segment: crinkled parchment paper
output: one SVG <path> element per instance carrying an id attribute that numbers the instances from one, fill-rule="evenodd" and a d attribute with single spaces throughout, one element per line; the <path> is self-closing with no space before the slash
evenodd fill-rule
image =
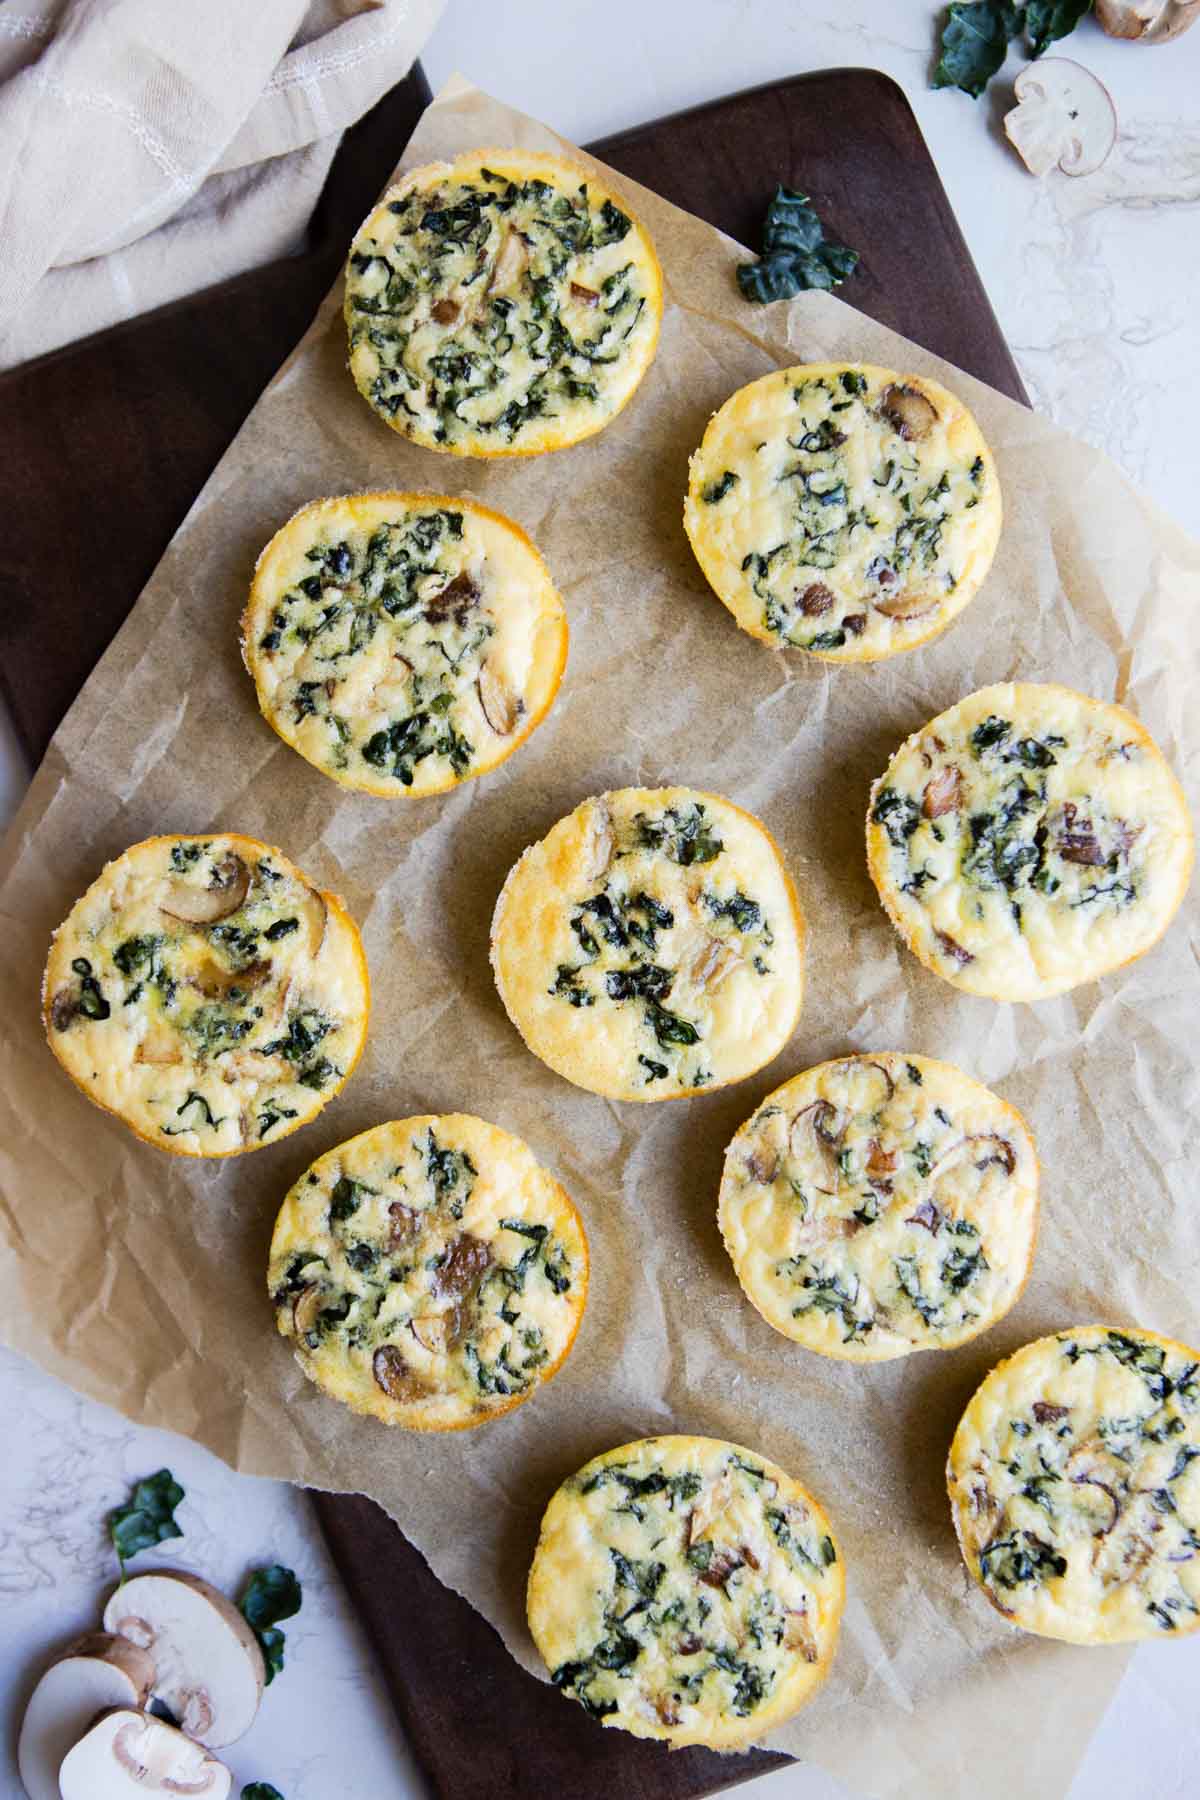
<path id="1" fill-rule="evenodd" d="M 741 1440 L 810 1482 L 837 1522 L 851 1596 L 837 1665 L 821 1698 L 772 1740 L 873 1796 L 1061 1796 L 1124 1665 L 1122 1651 L 1073 1649 L 1021 1636 L 993 1614 L 961 1569 L 943 1486 L 944 1456 L 959 1412 L 986 1368 L 1024 1340 L 1076 1321 L 1138 1322 L 1196 1342 L 1200 1263 L 1200 1106 L 1194 1060 L 1200 1010 L 1195 907 L 1134 967 L 1054 1001 L 1018 1008 L 964 996 L 921 969 L 895 938 L 865 873 L 863 823 L 869 784 L 904 735 L 975 687 L 1005 678 L 1061 680 L 1132 706 L 1192 788 L 1200 760 L 1197 719 L 1200 551 L 1096 452 L 825 294 L 762 310 L 742 303 L 732 276 L 738 248 L 698 221 L 615 176 L 655 236 L 667 278 L 661 352 L 642 389 L 613 427 L 578 448 L 528 461 L 465 464 L 411 447 L 376 421 L 349 381 L 338 291 L 252 412 L 52 745 L 2 854 L 0 951 L 5 997 L 0 1096 L 0 1315 L 6 1339 L 76 1387 L 143 1421 L 192 1434 L 241 1470 L 371 1494 L 533 1668 L 522 1595 L 540 1513 L 555 1485 L 597 1451 L 639 1435 L 680 1429 Z M 149 833 L 224 828 L 264 837 L 345 897 L 363 929 L 376 998 L 366 1057 L 344 1094 L 298 1136 L 232 1163 L 186 1163 L 140 1145 L 69 1086 L 42 1041 L 37 992 L 49 934 L 105 860 Z M 577 1347 L 559 1378 L 511 1417 L 457 1436 L 421 1439 L 356 1418 L 307 1384 L 275 1331 L 263 1277 L 271 1226 L 283 1193 L 313 1157 L 377 1120 L 440 1109 L 475 1110 L 523 1136 L 578 1201 L 594 1248 L 592 1296 Z M 1042 1235 L 1033 1280 L 1014 1314 L 972 1346 L 876 1367 L 841 1366 L 786 1343 L 744 1301 L 718 1238 L 714 1213 L 724 1145 L 772 1086 L 823 1057 L 885 1046 L 945 1057 L 996 1088 L 1031 1120 L 1044 1166 Z M 784 848 L 811 926 L 808 997 L 797 1035 L 771 1067 L 743 1085 L 681 1103 L 625 1108 L 573 1089 L 526 1053 L 501 1009 L 488 968 L 488 926 L 496 892 L 515 857 L 584 796 L 609 786 L 666 781 L 717 789 L 763 817 Z M 237 622 L 256 554 L 278 525 L 311 496 L 389 485 L 471 493 L 517 518 L 542 549 L 570 609 L 571 657 L 554 713 L 507 765 L 443 799 L 388 801 L 343 792 L 282 745 L 261 720 L 237 650 Z M 734 388 L 779 364 L 837 357 L 872 360 L 944 379 L 973 406 L 999 460 L 1007 519 L 995 571 L 960 621 L 930 647 L 869 668 L 826 669 L 768 650 L 741 633 L 704 584 L 680 526 L 688 457 L 712 412 Z M 552 132 L 457 83 L 426 113 L 403 166 L 482 144 L 558 147 Z"/>

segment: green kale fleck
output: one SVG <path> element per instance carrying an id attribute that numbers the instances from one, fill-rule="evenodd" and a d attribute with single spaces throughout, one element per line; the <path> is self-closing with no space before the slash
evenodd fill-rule
<path id="1" fill-rule="evenodd" d="M 739 483 L 740 477 L 736 472 L 726 469 L 719 478 L 706 485 L 702 490 L 701 498 L 705 504 L 712 505 L 719 502 Z"/>

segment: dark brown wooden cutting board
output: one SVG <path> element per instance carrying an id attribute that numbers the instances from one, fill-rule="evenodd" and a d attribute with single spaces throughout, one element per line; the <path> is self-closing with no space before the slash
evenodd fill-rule
<path id="1" fill-rule="evenodd" d="M 270 377 L 303 332 L 336 274 L 349 239 L 397 161 L 430 92 L 418 68 L 350 132 L 337 157 L 303 254 L 252 272 L 0 377 L 0 594 L 0 684 L 24 748 L 34 762 L 141 590 L 195 497 Z M 811 194 L 831 236 L 859 248 L 863 262 L 841 294 L 851 304 L 1024 402 L 1024 391 L 907 100 L 898 86 L 879 71 L 851 69 L 799 76 L 639 127 L 590 147 L 610 164 L 756 249 L 764 207 L 777 179 Z M 380 1508 L 362 1497 L 314 1495 L 314 1504 L 342 1576 L 367 1628 L 402 1721 L 438 1800 L 689 1800 L 728 1787 L 787 1760 L 763 1753 L 721 1758 L 700 1749 L 673 1753 L 601 1728 L 511 1660 L 493 1629 L 464 1601 L 444 1588 Z"/>

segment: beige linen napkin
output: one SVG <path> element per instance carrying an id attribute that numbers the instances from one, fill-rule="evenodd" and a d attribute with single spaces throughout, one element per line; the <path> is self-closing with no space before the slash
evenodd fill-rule
<path id="1" fill-rule="evenodd" d="M 443 0 L 11 0 L 0 8 L 0 368 L 15 364 L 221 279 L 298 249 L 342 132 L 404 76 L 434 28 Z"/>

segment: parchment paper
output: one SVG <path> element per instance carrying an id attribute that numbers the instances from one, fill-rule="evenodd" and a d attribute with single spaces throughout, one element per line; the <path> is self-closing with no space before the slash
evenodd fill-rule
<path id="1" fill-rule="evenodd" d="M 865 872 L 863 822 L 869 784 L 906 733 L 984 682 L 1059 679 L 1131 705 L 1196 792 L 1200 552 L 1099 454 L 827 295 L 751 309 L 733 283 L 738 248 L 715 231 L 614 175 L 656 237 L 669 301 L 657 363 L 623 417 L 583 447 L 525 462 L 465 464 L 412 448 L 376 421 L 348 379 L 339 287 L 251 415 L 47 753 L 0 864 L 0 960 L 6 997 L 0 1090 L 0 1305 L 6 1339 L 73 1385 L 142 1421 L 190 1433 L 242 1470 L 374 1495 L 445 1580 L 470 1597 L 524 1664 L 542 1674 L 523 1622 L 523 1586 L 541 1511 L 558 1482 L 597 1451 L 641 1434 L 681 1429 L 741 1440 L 797 1473 L 829 1506 L 845 1548 L 851 1594 L 838 1661 L 823 1696 L 772 1740 L 875 1797 L 1060 1797 L 1125 1662 L 1121 1650 L 1077 1650 L 1019 1635 L 968 1584 L 952 1536 L 941 1470 L 957 1415 L 986 1369 L 1022 1341 L 1077 1321 L 1135 1322 L 1198 1340 L 1200 1106 L 1193 1056 L 1200 1010 L 1194 902 L 1156 950 L 1131 968 L 1055 1001 L 1017 1008 L 964 996 L 921 969 L 892 933 Z M 376 997 L 367 1054 L 345 1093 L 296 1137 L 231 1163 L 187 1163 L 144 1147 L 70 1088 L 42 1041 L 37 992 L 49 934 L 106 859 L 149 833 L 226 828 L 262 836 L 345 896 L 363 928 Z M 447 1439 L 390 1433 L 345 1411 L 306 1382 L 275 1332 L 263 1271 L 280 1198 L 311 1158 L 386 1117 L 449 1109 L 474 1110 L 525 1137 L 578 1201 L 594 1248 L 592 1294 L 577 1348 L 557 1380 L 509 1418 Z M 1031 1120 L 1044 1166 L 1042 1235 L 1033 1280 L 1016 1312 L 970 1347 L 871 1368 L 841 1366 L 786 1343 L 743 1300 L 714 1225 L 723 1146 L 773 1085 L 843 1050 L 888 1047 L 943 1056 L 996 1087 Z M 808 997 L 797 1035 L 771 1067 L 738 1087 L 674 1104 L 623 1108 L 573 1089 L 527 1054 L 503 1014 L 488 970 L 488 925 L 496 893 L 515 856 L 585 795 L 610 786 L 663 781 L 714 788 L 766 819 L 795 874 L 811 927 Z M 235 632 L 256 552 L 293 509 L 316 495 L 391 484 L 474 494 L 520 520 L 543 551 L 568 605 L 573 641 L 554 713 L 507 765 L 445 798 L 403 802 L 344 793 L 281 744 L 259 718 Z M 981 596 L 933 646 L 863 670 L 814 667 L 750 641 L 706 588 L 680 527 L 687 460 L 710 414 L 735 387 L 779 364 L 830 357 L 871 360 L 944 379 L 972 405 L 998 457 L 1007 517 L 999 557 Z M 455 82 L 424 117 L 402 167 L 480 144 L 559 145 L 552 132 Z"/>

